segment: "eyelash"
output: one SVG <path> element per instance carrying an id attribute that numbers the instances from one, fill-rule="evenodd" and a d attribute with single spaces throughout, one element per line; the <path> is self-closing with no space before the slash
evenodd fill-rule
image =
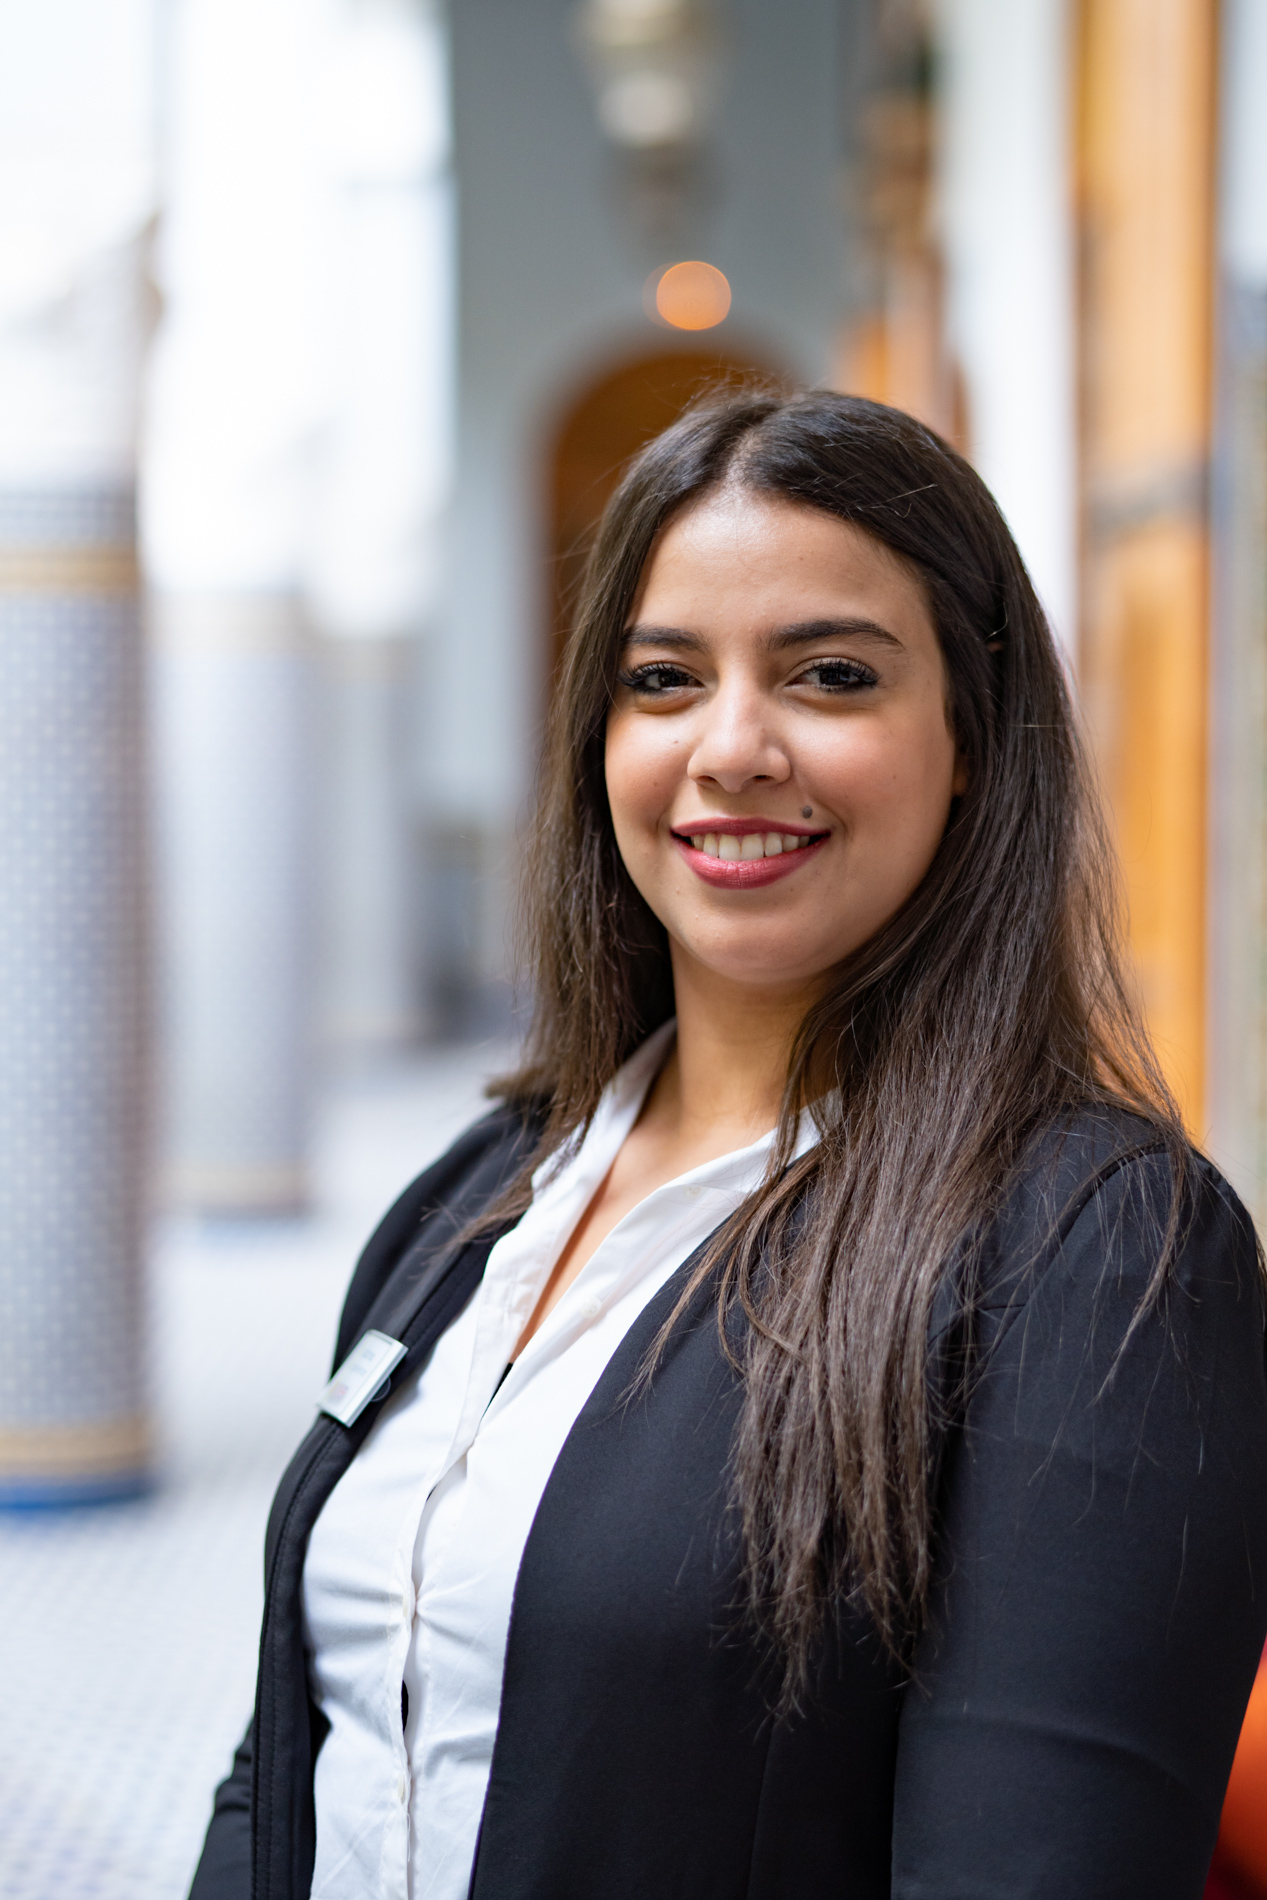
<path id="1" fill-rule="evenodd" d="M 620 674 L 619 683 L 629 689 L 654 694 L 675 690 L 692 683 L 692 676 L 683 669 L 671 663 L 661 662 L 650 662 Z M 666 683 L 664 679 L 665 674 L 676 676 Z"/>
<path id="2" fill-rule="evenodd" d="M 834 693 L 852 692 L 877 684 L 877 674 L 861 663 L 850 659 L 832 658 L 815 662 L 804 670 L 793 683 L 812 683 L 811 676 L 815 674 L 835 674 L 835 679 L 821 679 L 817 682 L 819 690 Z M 692 676 L 684 669 L 669 662 L 650 662 L 620 674 L 619 683 L 627 689 L 655 696 L 680 689 L 693 683 Z"/>
<path id="3" fill-rule="evenodd" d="M 841 658 L 831 658 L 812 663 L 798 678 L 798 682 L 807 681 L 812 674 L 834 673 L 838 676 L 834 681 L 820 680 L 818 689 L 834 693 L 854 691 L 877 684 L 877 675 L 868 667 L 857 661 Z"/>

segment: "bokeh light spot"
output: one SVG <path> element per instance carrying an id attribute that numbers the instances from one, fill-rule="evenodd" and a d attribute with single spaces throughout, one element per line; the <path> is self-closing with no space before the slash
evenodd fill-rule
<path id="1" fill-rule="evenodd" d="M 693 331 L 711 328 L 722 322 L 728 313 L 731 303 L 731 288 L 725 275 L 715 267 L 700 259 L 672 264 L 649 283 L 648 290 L 654 289 L 654 309 L 663 321 L 676 328 Z"/>

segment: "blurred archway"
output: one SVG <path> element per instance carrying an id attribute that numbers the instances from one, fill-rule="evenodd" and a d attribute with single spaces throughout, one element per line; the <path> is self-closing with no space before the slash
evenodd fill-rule
<path id="1" fill-rule="evenodd" d="M 716 383 L 738 386 L 755 379 L 782 382 L 784 376 L 768 361 L 738 352 L 677 349 L 638 356 L 604 372 L 571 395 L 552 436 L 549 454 L 550 512 L 549 522 L 550 664 L 556 667 L 569 630 L 592 531 L 629 460 L 646 442 L 670 425 L 692 400 Z"/>

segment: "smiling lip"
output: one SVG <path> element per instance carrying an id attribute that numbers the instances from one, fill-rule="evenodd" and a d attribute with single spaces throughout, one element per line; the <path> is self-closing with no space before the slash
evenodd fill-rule
<path id="1" fill-rule="evenodd" d="M 758 817 L 745 819 L 710 819 L 671 832 L 677 847 L 693 872 L 703 881 L 716 887 L 742 890 L 763 887 L 789 875 L 810 858 L 827 842 L 829 834 L 812 828 Z M 806 841 L 771 855 L 745 859 L 724 859 L 696 848 L 691 839 L 711 834 L 718 839 L 776 835 L 783 839 L 793 838 Z"/>

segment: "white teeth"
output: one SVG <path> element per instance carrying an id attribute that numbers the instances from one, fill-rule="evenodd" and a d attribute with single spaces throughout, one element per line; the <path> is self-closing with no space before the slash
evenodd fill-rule
<path id="1" fill-rule="evenodd" d="M 753 862 L 765 857 L 773 857 L 805 848 L 813 841 L 810 837 L 796 834 L 765 833 L 723 834 L 709 832 L 688 834 L 693 848 L 710 857 L 729 862 Z"/>

